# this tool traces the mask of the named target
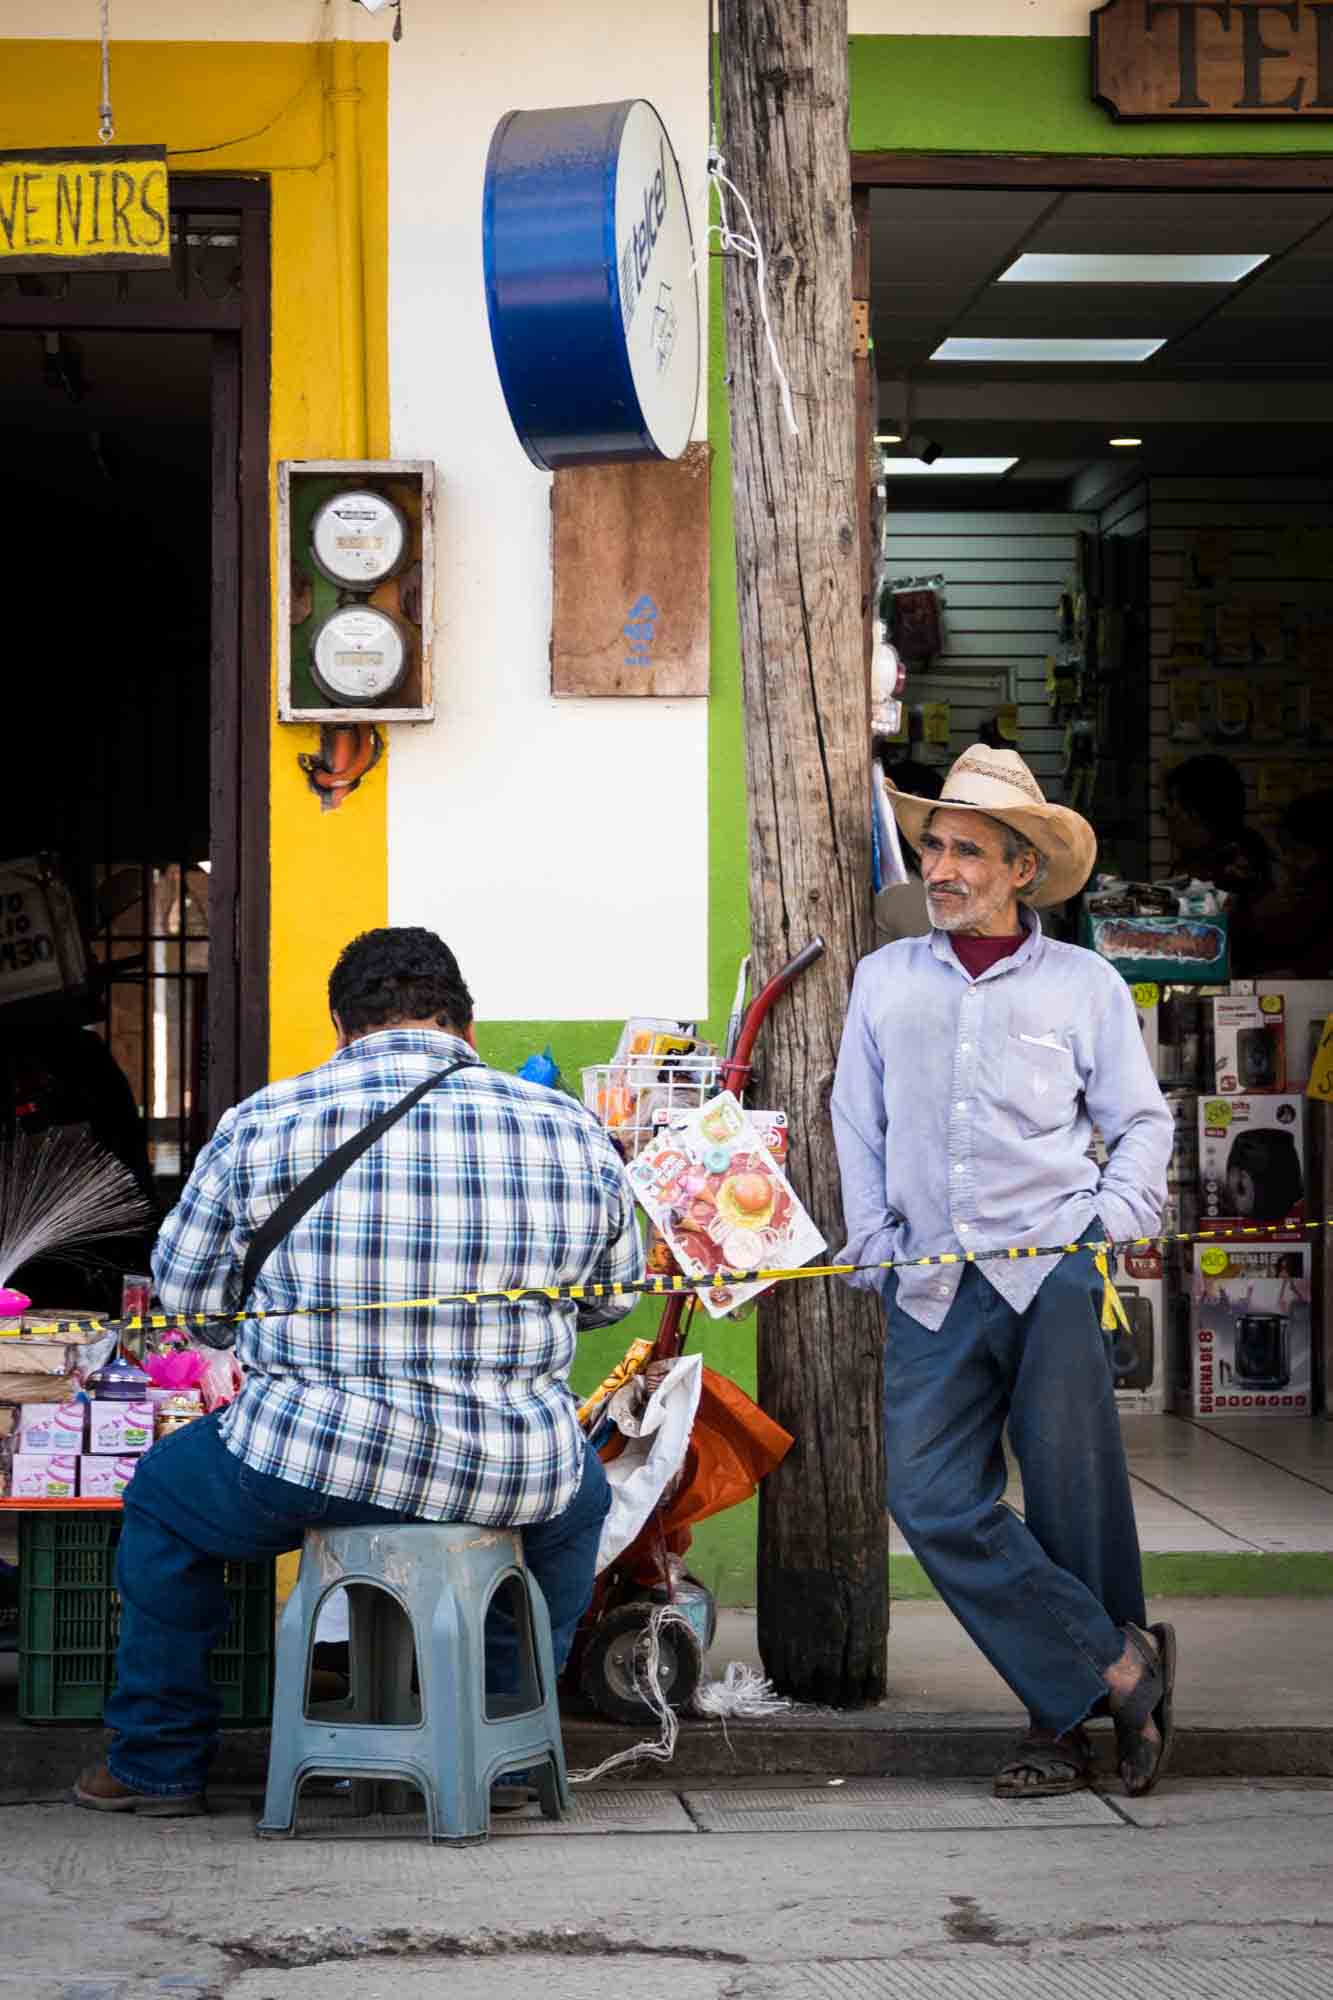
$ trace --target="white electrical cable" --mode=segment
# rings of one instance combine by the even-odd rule
[[[99,115],[99,139],[102,144],[108,144],[115,138],[115,131],[110,88],[110,0],[100,0],[100,58],[101,100],[98,107]]]
[[[758,302],[770,358],[779,383],[783,412],[791,436],[800,436],[788,378],[782,363],[770,318],[767,294],[767,259],[748,202],[725,172],[726,162],[715,143],[710,148],[707,170],[709,180],[717,191],[720,220],[707,226],[706,239],[716,235],[723,254],[730,253],[754,264]],[[727,195],[732,196],[743,213],[748,235],[739,234],[731,228]]]

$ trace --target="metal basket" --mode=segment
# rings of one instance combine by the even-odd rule
[[[706,1102],[718,1092],[720,1063],[716,1056],[637,1057],[582,1068],[583,1101],[616,1141],[626,1159],[635,1157],[656,1133]]]

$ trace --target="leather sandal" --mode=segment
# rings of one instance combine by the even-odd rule
[[[1086,1788],[1091,1782],[1093,1756],[1091,1742],[1080,1725],[1063,1734],[1033,1729],[1025,1736],[996,1772],[993,1783],[993,1796],[1007,1799],[1046,1798],[1066,1795]],[[1035,1782],[1024,1782],[1019,1774],[1032,1770],[1041,1774]]]
[[[1177,1654],[1175,1628],[1167,1623],[1155,1624],[1146,1631],[1131,1623],[1124,1627],[1126,1640],[1142,1661],[1146,1670],[1129,1696],[1111,1702],[1117,1740],[1117,1760],[1126,1795],[1137,1798],[1151,1792],[1166,1768],[1173,1740],[1173,1699]],[[1144,1725],[1151,1720],[1156,1725],[1160,1740],[1156,1745],[1143,1736]],[[1157,1642],[1155,1652],[1149,1640]]]

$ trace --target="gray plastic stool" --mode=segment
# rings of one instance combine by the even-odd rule
[[[401,1809],[404,1784],[422,1792],[431,1840],[473,1843],[488,1836],[490,1784],[504,1773],[530,1769],[544,1816],[559,1819],[570,1804],[560,1728],[549,1619],[545,1600],[525,1567],[518,1533],[463,1524],[408,1523],[307,1533],[297,1583],[279,1624],[269,1770],[260,1835],[292,1835],[301,1785],[311,1776],[352,1778],[354,1811],[369,1812],[375,1791],[391,1794],[386,1810]],[[346,1700],[313,1705],[307,1697],[318,1616],[331,1590],[346,1587],[350,1614],[350,1689]],[[485,1627],[492,1599],[508,1583],[502,1606],[515,1609],[521,1686],[492,1717],[486,1714]]]

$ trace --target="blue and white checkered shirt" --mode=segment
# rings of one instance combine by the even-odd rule
[[[459,1291],[638,1280],[644,1271],[633,1201],[616,1149],[592,1116],[567,1096],[482,1066],[465,1042],[441,1031],[388,1028],[360,1039],[312,1072],[270,1085],[224,1115],[159,1236],[152,1264],[159,1294],[169,1312],[236,1310],[246,1247],[270,1212],[326,1155],[429,1076],[462,1057],[468,1061],[374,1143],[272,1253],[255,1282],[253,1307],[278,1316],[242,1323],[235,1346],[248,1378],[221,1425],[228,1448],[250,1467],[312,1489],[425,1518],[510,1526],[550,1519],[571,1504],[581,1478],[583,1443],[567,1378],[579,1329],[616,1322],[633,1307],[635,1297],[579,1303],[545,1301],[362,1313],[294,1311]]]

